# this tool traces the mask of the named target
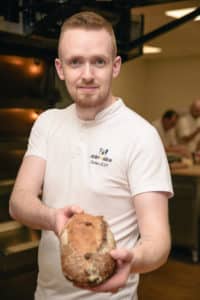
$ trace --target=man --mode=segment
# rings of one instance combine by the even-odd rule
[[[178,114],[173,110],[168,110],[162,115],[161,119],[159,119],[155,121],[152,123],[153,125],[157,130],[165,147],[167,151],[177,144],[177,142],[175,128],[178,118]]]
[[[190,106],[190,107],[189,111],[181,116],[180,116],[179,120],[177,124],[177,135],[178,137],[180,142],[187,146],[187,147],[190,152],[194,152],[198,149],[200,141],[200,99],[196,99]]]
[[[39,248],[39,269],[38,282],[35,299],[39,300],[86,299],[102,300],[107,299],[137,299],[138,273],[146,272],[156,269],[166,261],[170,248],[170,237],[168,219],[168,197],[172,195],[171,179],[165,153],[157,133],[153,127],[142,118],[126,107],[122,100],[112,95],[111,88],[112,79],[120,73],[121,58],[117,55],[116,42],[111,25],[100,16],[92,12],[82,12],[71,17],[63,24],[59,41],[59,57],[55,61],[56,68],[60,79],[65,81],[67,88],[75,103],[62,110],[55,109],[49,110],[39,116],[32,130],[27,151],[15,183],[10,202],[10,213],[16,219],[33,228],[42,229],[42,236]],[[96,215],[103,215],[109,224],[117,242],[117,248],[110,253],[118,264],[117,272],[107,281],[98,287],[91,290],[77,288],[64,278],[61,268],[58,237],[64,225],[73,214],[82,211]],[[42,201],[38,198],[42,194]]]
[[[176,111],[172,110],[167,110],[162,116],[162,118],[154,121],[152,124],[157,130],[159,134],[165,148],[165,150],[169,155],[173,154],[176,155],[180,155],[181,157],[185,157],[189,158],[190,157],[190,153],[185,145],[179,143],[176,134],[176,127],[178,120],[179,116]]]

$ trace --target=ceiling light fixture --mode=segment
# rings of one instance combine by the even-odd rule
[[[144,45],[143,48],[143,54],[154,54],[162,52],[162,49],[161,48],[147,45]]]
[[[189,7],[191,8],[186,8],[174,10],[170,10],[165,12],[166,15],[174,18],[178,18],[177,19],[182,17],[194,11],[197,7]],[[193,20],[198,21],[200,20],[200,16],[198,16]]]

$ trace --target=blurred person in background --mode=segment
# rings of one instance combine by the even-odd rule
[[[200,99],[196,99],[198,100],[193,101],[190,106],[188,111],[180,115],[176,128],[177,137],[179,142],[180,143],[186,146],[188,150],[192,153],[198,150],[199,150],[200,140]]]
[[[174,110],[166,110],[168,111],[164,112],[161,118],[156,120],[152,122],[153,125],[157,130],[166,149],[167,151],[167,149],[176,145],[177,145],[177,140],[176,136],[175,127],[177,123],[178,119],[178,115],[176,111]]]
[[[152,124],[157,130],[160,136],[166,151],[168,153],[180,154],[180,155],[188,157],[191,155],[185,146],[180,144],[178,141],[176,134],[176,127],[179,117],[178,113],[174,110],[171,109],[164,112],[161,118],[156,120],[152,122]]]

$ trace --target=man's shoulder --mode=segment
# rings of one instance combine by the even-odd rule
[[[54,120],[54,122],[57,118],[59,120],[66,116],[71,114],[73,110],[73,105],[70,105],[70,106],[60,109],[62,108],[52,108],[45,110],[40,114],[39,119],[44,120]]]
[[[192,115],[188,112],[185,111],[185,112],[180,115],[179,114],[178,124],[181,124],[187,122],[187,123],[191,123],[193,120],[193,119]]]
[[[34,124],[33,127],[34,128],[38,130],[42,130],[49,133],[51,132],[55,132],[55,130],[56,130],[63,127],[63,124],[70,123],[71,123],[73,107],[69,106],[69,107],[63,109],[53,108],[48,109],[44,111],[39,115]]]
[[[142,127],[144,129],[149,129],[151,130],[153,126],[152,125],[147,119],[135,111],[128,107],[126,107],[125,115],[127,122],[128,123],[134,125],[134,127],[138,127],[138,128]]]
[[[153,136],[158,133],[157,132],[156,128],[146,119],[141,115],[135,111],[130,108],[126,106],[124,110],[123,118],[120,123],[124,133],[125,132],[126,132],[125,137],[127,134],[130,138],[130,141],[137,139],[139,140],[142,139],[148,139]]]

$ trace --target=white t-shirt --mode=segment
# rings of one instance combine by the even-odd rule
[[[189,112],[184,114],[179,118],[176,129],[177,133],[177,135],[180,139],[191,134],[196,131],[196,129],[200,127],[200,117],[196,118],[193,118],[191,114]],[[186,143],[186,147],[187,146],[189,151],[194,152],[198,143],[200,140],[200,133],[196,135],[190,142]]]
[[[136,214],[133,203],[132,197],[137,194],[150,191],[164,191],[172,194],[171,178],[165,152],[155,129],[148,122],[125,106],[121,99],[112,105],[100,112],[93,121],[83,121],[77,117],[75,104],[73,104],[65,109],[51,109],[41,114],[33,126],[26,155],[36,155],[46,160],[46,169],[43,190],[43,201],[49,206],[58,208],[71,204],[78,204],[88,213],[96,215],[103,215],[109,224],[117,242],[117,246],[131,248],[135,246],[139,235]],[[116,300],[137,300],[136,290],[138,283],[138,274],[131,275],[126,286],[114,295],[106,293],[97,294],[81,289],[76,288],[68,281],[64,277],[61,271],[61,265],[58,239],[52,231],[43,231],[39,247],[39,267],[38,284],[35,296],[37,300],[75,300],[79,299],[86,300],[105,300],[109,299]]]
[[[165,147],[173,146],[177,145],[176,133],[174,128],[168,129],[170,130],[165,131],[162,124],[162,120],[160,119],[153,121],[152,124],[157,130]]]

